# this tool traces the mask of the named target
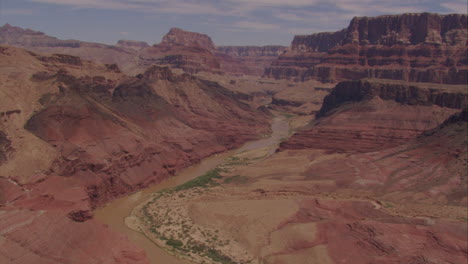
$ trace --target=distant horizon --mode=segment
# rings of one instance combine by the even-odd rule
[[[174,0],[170,1],[158,0],[0,0],[0,25],[9,24],[13,26],[39,31],[62,40],[75,40],[112,45],[116,45],[119,40],[143,41],[151,45],[160,43],[161,39],[171,28],[176,27],[188,31],[202,33],[210,36],[216,46],[263,46],[274,45],[289,46],[295,35],[307,35],[323,32],[333,32],[346,28],[353,17],[391,15],[409,13],[468,14],[466,0],[412,0],[387,2],[383,0],[337,0],[330,3],[324,0],[292,0],[285,4],[280,0],[224,0],[220,1],[208,0]]]

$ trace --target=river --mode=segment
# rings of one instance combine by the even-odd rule
[[[278,145],[281,140],[289,136],[289,127],[288,122],[285,117],[278,116],[273,119],[272,126],[272,134],[269,138],[248,142],[238,149],[230,151],[204,159],[201,163],[187,168],[183,170],[175,176],[168,179],[163,182],[140,191],[115,200],[103,207],[95,210],[95,219],[107,225],[114,231],[127,236],[130,241],[144,249],[149,259],[151,264],[190,264],[191,262],[179,258],[166,252],[148,239],[141,233],[133,230],[127,227],[124,222],[125,218],[130,215],[134,207],[148,199],[150,194],[164,189],[174,187],[188,181],[201,175],[223,163],[227,158],[245,151],[264,148],[265,147]],[[271,148],[270,154],[274,153],[275,148]]]

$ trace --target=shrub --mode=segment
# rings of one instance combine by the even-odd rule
[[[176,248],[180,249],[183,245],[183,242],[182,241],[170,238],[166,241],[166,245]]]

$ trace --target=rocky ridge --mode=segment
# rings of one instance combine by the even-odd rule
[[[451,115],[467,107],[468,97],[464,86],[445,86],[427,84],[392,81],[373,79],[375,80],[344,81],[336,85],[329,95],[325,96],[322,107],[317,114],[317,119],[311,123],[309,127],[297,133],[281,145],[281,149],[301,149],[314,148],[342,152],[369,152],[397,146],[417,137],[425,131],[435,128],[441,124]]]
[[[61,40],[30,29],[24,29],[7,24],[0,28],[0,44],[16,46],[43,53],[59,53],[72,55],[106,64],[117,64],[122,71],[128,74],[135,74],[142,73],[148,66],[157,65],[180,69],[188,73],[209,72],[219,74],[224,73],[240,75],[262,75],[265,68],[280,54],[283,47],[277,46],[253,47],[216,47],[210,37],[205,34],[187,31],[179,28],[173,28],[163,37],[161,42],[151,46],[146,42],[131,40],[120,40],[115,46],[72,40]]]
[[[343,80],[369,78],[393,79],[414,82],[425,82],[455,84],[467,84],[468,68],[467,42],[468,38],[467,16],[462,14],[443,15],[428,13],[412,13],[408,14],[380,16],[376,17],[355,17],[346,29],[333,33],[320,33],[307,36],[296,36],[292,43],[290,50],[282,55],[265,71],[266,75],[276,78],[284,78],[299,81],[313,79],[325,82],[335,82]]]

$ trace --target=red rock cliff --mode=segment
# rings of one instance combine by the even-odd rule
[[[210,37],[204,34],[186,31],[178,28],[172,28],[163,38],[160,44],[156,44],[151,47],[143,49],[139,52],[140,60],[141,58],[140,65],[147,67],[155,64],[168,66],[181,69],[189,73],[196,73],[202,71],[220,73],[220,64],[219,60],[215,55],[215,47]]]
[[[425,131],[436,128],[441,124],[451,115],[468,106],[468,98],[465,86],[455,86],[414,83],[408,83],[400,81],[366,80],[340,82],[325,98],[317,119],[308,127],[292,136],[289,140],[281,144],[281,149],[295,149],[314,148],[342,152],[370,152],[385,149],[403,144],[420,135]]]
[[[208,35],[195,32],[186,31],[182,29],[178,28],[171,28],[169,32],[163,37],[161,44],[177,45],[188,46],[198,46],[210,51],[214,51],[215,49],[214,43]]]
[[[414,82],[425,82],[455,84],[463,84],[468,82],[468,54],[466,45],[468,40],[467,15],[458,14],[442,15],[427,13],[369,17],[360,17],[354,18],[346,29],[335,33],[321,33],[308,36],[297,36],[291,46],[291,50],[280,56],[265,72],[269,77],[292,79],[298,81],[304,81],[314,79],[324,82],[334,82],[345,80],[367,78],[377,78],[402,80]]]

